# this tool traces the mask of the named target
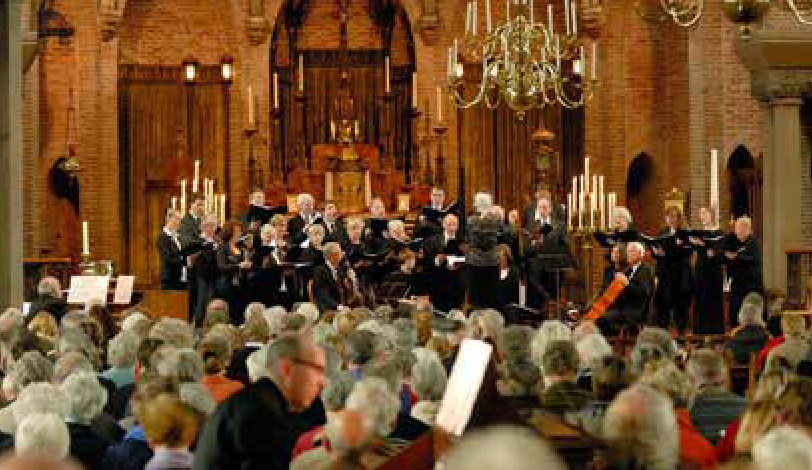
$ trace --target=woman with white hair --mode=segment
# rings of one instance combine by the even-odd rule
[[[447,374],[439,357],[436,352],[425,348],[418,348],[415,355],[417,359],[411,370],[411,387],[419,401],[412,406],[410,415],[428,426],[433,426],[447,383]]]
[[[287,312],[284,307],[277,305],[265,310],[264,315],[266,321],[268,325],[269,333],[271,339],[275,338],[281,334],[284,328],[284,322]]]
[[[34,413],[27,416],[19,423],[14,438],[14,448],[16,454],[31,455],[54,461],[62,461],[68,456],[70,439],[68,429],[62,416],[52,413]]]
[[[176,380],[181,383],[188,382],[199,382],[205,374],[205,368],[202,360],[195,350],[185,348],[170,351],[167,355],[160,360],[157,365],[158,372],[160,376]]]
[[[186,322],[180,319],[168,317],[164,317],[155,324],[150,330],[149,337],[163,340],[167,344],[176,348],[192,348],[194,345],[194,335],[191,326]]]
[[[318,321],[319,317],[319,313],[318,309],[315,304],[308,302],[304,302],[298,305],[294,312],[305,317],[307,321],[308,327],[312,327]]]
[[[100,384],[94,374],[80,372],[69,376],[60,387],[64,394],[67,401],[68,409],[67,424],[70,437],[70,454],[90,470],[104,470],[103,461],[107,447],[112,443],[104,439],[91,428],[89,423],[101,413],[107,401],[107,392]]]
[[[546,320],[540,326],[533,337],[531,345],[531,357],[534,364],[542,371],[543,356],[547,347],[551,342],[559,340],[572,340],[572,330],[565,324],[558,320]]]
[[[373,435],[379,439],[385,439],[392,436],[396,428],[400,406],[400,401],[383,379],[369,377],[357,382],[346,402],[346,409],[363,413],[373,425]]]
[[[135,379],[134,375],[137,352],[140,345],[140,341],[136,334],[130,331],[123,330],[111,339],[108,344],[108,349],[107,360],[111,367],[100,374],[100,376],[113,382],[117,388],[120,388],[133,383]]]
[[[639,234],[633,227],[633,219],[631,213],[626,207],[620,206],[615,206],[609,220],[611,231],[607,232],[597,231],[593,234],[596,240],[603,248],[611,248],[619,244],[624,244],[639,239]]]
[[[468,297],[470,305],[480,308],[497,308],[498,302],[499,266],[497,253],[498,239],[501,223],[491,212],[492,196],[488,193],[476,193],[474,201],[478,214],[469,219],[466,233],[468,248],[466,259],[468,274]]]

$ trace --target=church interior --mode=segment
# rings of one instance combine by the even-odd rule
[[[639,343],[655,344],[689,380],[717,354],[726,360],[725,380],[741,398],[758,389],[770,347],[791,342],[789,330],[799,317],[803,352],[783,357],[804,384],[812,374],[812,65],[812,0],[5,0],[0,9],[0,304],[33,319],[52,278],[66,303],[50,317],[60,332],[73,312],[104,308],[102,351],[122,335],[131,314],[157,326],[168,319],[187,322],[191,342],[171,354],[213,346],[208,318],[219,300],[241,337],[233,352],[249,349],[248,329],[256,303],[273,331],[262,344],[296,329],[270,319],[274,306],[311,321],[303,336],[329,322],[333,344],[362,397],[375,395],[378,384],[360,378],[346,354],[360,339],[340,329],[344,313],[354,329],[385,304],[394,312],[388,324],[373,314],[378,338],[409,323],[424,350],[439,336],[443,384],[425,434],[395,452],[376,451],[376,464],[330,468],[430,468],[445,457],[446,468],[533,468],[518,455],[474,456],[506,436],[461,432],[487,423],[528,422],[526,394],[540,401],[544,413],[528,420],[553,448],[534,449],[555,468],[669,468],[677,466],[588,467],[603,446],[623,446],[622,437],[592,432],[557,405],[546,408],[545,373],[595,344],[578,342],[579,328],[590,330],[636,378],[664,392],[654,367],[632,371]],[[232,419],[237,410],[219,405],[195,430],[201,451],[180,468],[230,468],[217,448],[215,421]],[[303,414],[258,410],[263,418],[289,420],[300,433],[324,424],[336,441],[356,450],[351,433],[355,415],[317,420],[309,401]],[[753,293],[763,309],[754,322],[777,330],[741,360],[731,345],[746,323]],[[273,437],[286,460],[261,452],[229,455],[250,468],[297,468],[293,441]],[[301,355],[291,359],[282,345],[278,364],[309,364],[325,374],[325,355],[300,338],[290,344]],[[466,410],[442,408],[449,396],[463,397],[462,356],[482,390]],[[661,396],[628,381],[616,398],[655,409]],[[0,318],[0,376],[11,377],[16,357],[7,346],[5,313]],[[509,372],[513,352],[535,368],[538,391]],[[721,440],[701,426],[704,417],[690,408],[693,434],[712,450]],[[745,452],[753,469],[771,469],[753,443]],[[79,457],[72,439],[69,454],[89,468],[119,468]],[[723,453],[714,455],[694,468],[723,468]],[[324,452],[333,465],[351,459],[337,450]],[[240,406],[253,406],[248,393],[236,392]],[[515,294],[500,291],[515,272]],[[482,347],[493,357],[476,370]],[[194,226],[194,243],[184,238],[187,221]],[[743,398],[735,421],[752,406]],[[344,301],[331,298],[333,278]],[[522,351],[501,352],[512,339]],[[776,443],[802,438],[778,433]],[[797,424],[812,431],[812,415]],[[59,332],[51,338],[59,361]],[[415,352],[417,364],[436,364]],[[204,281],[204,261],[215,273]],[[270,381],[280,386],[282,365]],[[580,391],[558,391],[575,401]],[[529,438],[513,429],[515,443]],[[631,296],[641,287],[640,306]]]

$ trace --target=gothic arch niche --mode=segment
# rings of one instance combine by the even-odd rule
[[[760,159],[756,159],[744,145],[738,145],[730,155],[727,164],[729,188],[730,212],[730,218],[734,219],[746,215],[752,217],[755,235],[760,239],[761,233],[761,212],[762,204],[761,197],[762,175],[759,163]]]
[[[653,158],[648,154],[644,152],[639,154],[633,159],[628,168],[626,186],[626,203],[633,217],[635,226],[640,230],[647,233],[653,233],[657,228],[660,222],[660,216],[662,212],[657,204],[657,187],[655,177],[656,172]]]
[[[415,53],[411,25],[406,12],[400,2],[389,0],[287,0],[281,7],[273,28],[270,46],[270,78],[277,74],[279,95],[278,125],[271,129],[273,139],[269,166],[272,180],[289,182],[292,172],[310,169],[310,150],[313,145],[331,141],[331,122],[340,79],[339,63],[345,65],[360,133],[357,143],[378,146],[380,159],[407,176],[414,176],[412,127],[411,120],[412,74],[415,70]],[[389,55],[391,63],[391,95],[385,98],[384,61]],[[347,34],[342,36],[339,17],[340,5],[347,6]],[[299,57],[304,63],[304,100],[299,93]],[[346,47],[346,54],[341,54],[342,41]]]

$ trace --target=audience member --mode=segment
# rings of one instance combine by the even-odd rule
[[[727,365],[722,355],[715,351],[708,349],[700,349],[692,352],[686,367],[692,390],[692,396],[690,402],[690,414],[691,420],[701,434],[712,444],[716,444],[722,436],[722,431],[731,423],[737,420],[743,412],[746,405],[745,399],[727,390],[728,376]]]

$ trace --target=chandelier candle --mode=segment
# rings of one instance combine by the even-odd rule
[[[572,34],[573,36],[577,36],[577,7],[576,2],[577,1],[573,0],[570,6],[570,8],[572,16]]]
[[[385,93],[389,94],[391,92],[390,75],[390,60],[389,56],[385,56]]]
[[[181,191],[180,202],[180,210],[182,216],[185,213],[186,209],[186,181],[187,180],[183,179],[180,182]]]
[[[476,0],[474,0],[472,4],[472,30],[474,35],[477,35],[477,24],[478,20],[477,13],[478,5]]]
[[[83,248],[82,255],[86,256],[90,255],[89,246],[89,229],[87,221],[82,221],[82,242]]]
[[[569,0],[564,0],[565,22],[566,30],[565,30],[567,35],[571,34],[570,14],[569,7]]]
[[[303,56],[301,53],[299,56],[299,65],[298,69],[299,81],[299,91],[302,92],[304,91],[304,67]]]
[[[597,59],[598,53],[597,42],[593,40],[592,47],[592,59],[591,76],[592,80],[596,80],[597,74]]]
[[[531,24],[531,26],[534,22],[534,0],[530,0],[528,10],[529,8],[529,20]]]
[[[278,109],[279,107],[278,75],[279,74],[275,72],[273,75],[273,93],[274,105],[274,109]]]
[[[254,102],[252,88],[251,86],[248,86],[248,120],[249,128],[253,129],[255,123]],[[195,192],[197,191],[192,191]]]

